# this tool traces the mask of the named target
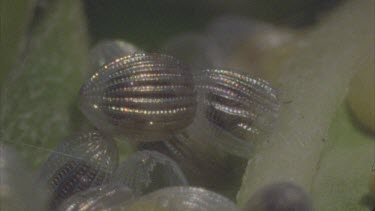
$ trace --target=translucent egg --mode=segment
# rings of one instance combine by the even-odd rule
[[[111,183],[118,184],[122,184],[127,186],[131,188],[136,196],[139,196],[149,192],[169,186],[181,186],[188,185],[186,178],[177,164],[177,163],[168,157],[158,152],[154,151],[150,151],[144,150],[135,153],[122,163],[116,171],[111,179]]]
[[[165,211],[169,210],[188,211],[236,211],[237,209],[234,203],[228,199],[220,195],[202,188],[190,187],[169,187],[153,192],[142,197],[137,200],[126,203],[122,205],[114,206],[112,210],[125,210],[130,211],[151,210],[156,211],[161,210]]]
[[[77,193],[64,202],[58,209],[60,211],[85,211],[104,210],[108,207],[115,203],[118,203],[119,201],[123,202],[134,199],[133,193],[129,187],[125,186],[104,185],[104,186],[93,187],[82,192]]]
[[[80,94],[80,105],[83,112],[92,123],[100,130],[111,135],[115,134],[130,137],[129,140],[144,141],[155,141],[182,130],[192,123],[195,114],[196,106],[196,96],[192,74],[188,66],[171,56],[156,54],[133,54],[119,59],[105,65],[93,74],[87,82],[81,87]]]
[[[291,40],[294,35],[290,33],[290,31],[276,27],[270,24],[263,22],[238,16],[230,16],[222,16],[214,20],[208,27],[206,31],[207,34],[213,37],[222,48],[226,50],[226,52],[230,53],[244,47],[252,48],[248,53],[256,51],[262,51],[273,48],[278,47]],[[252,43],[251,46],[248,44]]]
[[[192,124],[183,131],[168,139],[162,142],[145,144],[140,145],[140,148],[156,150],[166,154],[176,161],[187,176],[191,184],[197,185],[218,190],[223,189],[227,190],[239,186],[232,181],[239,181],[244,169],[247,159],[251,156],[256,143],[265,141],[267,136],[271,133],[273,122],[276,119],[279,107],[277,95],[277,91],[270,86],[267,82],[258,78],[254,78],[246,74],[230,70],[214,69],[209,69],[203,71],[195,77],[198,94],[198,106],[196,115]]]
[[[248,69],[253,74],[264,77],[264,71],[267,66],[266,62],[273,62],[272,59],[264,58],[275,49],[284,46],[292,41],[295,41],[295,33],[288,29],[277,27],[267,23],[239,16],[230,16],[226,15],[216,19],[208,26],[205,34],[209,37],[211,37],[223,53],[225,63],[225,67],[244,69]],[[280,68],[274,67],[272,68],[275,69],[273,74],[276,74]],[[268,75],[270,71],[266,69]]]
[[[227,187],[234,184],[228,184],[233,180],[236,175],[240,162],[234,163],[232,157],[226,153],[215,148],[203,141],[192,139],[185,133],[181,133],[168,140],[160,142],[145,143],[139,146],[142,149],[147,149],[159,151],[167,155],[177,162],[188,179],[189,184],[216,190],[234,188],[232,187]]]
[[[231,70],[221,69],[208,69],[195,76],[198,93],[198,111],[193,123],[187,128],[186,132],[192,139],[204,141],[213,146],[218,147],[225,151],[241,157],[249,157],[253,148],[254,143],[262,140],[271,131],[273,121],[275,121],[279,107],[277,92],[269,83],[259,78],[255,78],[243,73]]]
[[[224,53],[222,50],[213,39],[203,34],[193,33],[185,33],[169,40],[163,45],[161,51],[174,56],[184,61],[189,63],[192,67],[193,72],[195,72],[206,68],[221,67],[225,65],[225,60]]]
[[[92,73],[101,67],[105,64],[115,60],[115,59],[119,58],[135,53],[141,53],[142,51],[131,43],[120,40],[105,40],[98,43],[90,50],[89,59],[89,72]]]
[[[280,59],[286,59],[288,54],[293,50],[290,46],[291,41],[296,41],[296,33],[292,30],[274,26],[267,23],[243,17],[226,15],[213,20],[202,33],[186,33],[172,38],[162,45],[161,51],[175,56],[191,64],[194,71],[209,68],[220,68],[227,67],[239,69],[245,69],[249,72],[256,75],[273,79],[280,75],[280,70],[275,63]]]
[[[38,182],[42,187],[44,186],[48,188],[50,199],[50,208],[55,208],[64,200],[76,193],[92,187],[98,186],[108,181],[111,175],[118,166],[118,154],[116,145],[114,141],[104,136],[97,131],[87,131],[71,137],[60,143],[52,153],[42,168]]]

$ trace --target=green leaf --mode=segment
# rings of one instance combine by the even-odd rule
[[[28,44],[23,57],[18,58],[16,66],[2,87],[1,106],[1,117],[2,141],[15,146],[35,165],[40,164],[58,141],[67,136],[75,129],[80,122],[79,114],[76,109],[76,99],[87,61],[87,37],[86,26],[81,6],[81,1],[73,0],[56,0],[49,3],[43,19],[39,21],[30,33]]]
[[[32,18],[36,0],[1,0],[0,3],[0,82],[2,82],[5,76],[9,73],[13,66],[21,49],[26,43],[25,35],[28,28],[28,24]]]
[[[371,201],[365,201],[372,196],[367,196],[369,189],[369,183],[371,172],[371,166],[374,160],[375,148],[374,136],[363,132],[356,126],[345,104],[341,106],[336,115],[329,130],[327,144],[324,149],[318,166],[319,167],[314,180],[312,191],[313,196],[317,210],[368,210],[368,206]],[[375,206],[374,201],[371,206]]]
[[[302,41],[296,44],[297,52],[281,64],[282,75],[279,80],[281,96],[281,102],[291,102],[282,106],[278,122],[276,123],[274,133],[270,135],[269,141],[260,144],[254,155],[249,161],[243,180],[242,186],[237,197],[239,205],[243,206],[250,197],[261,187],[268,184],[281,181],[291,181],[310,191],[313,179],[317,171],[317,167],[331,121],[337,109],[342,103],[349,85],[350,80],[355,72],[357,66],[369,53],[374,45],[374,35],[371,27],[374,23],[373,15],[374,7],[373,0],[358,0],[356,1],[346,1],[328,17],[322,20],[320,25],[314,28],[304,37]]]

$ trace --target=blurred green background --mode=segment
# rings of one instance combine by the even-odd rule
[[[218,17],[224,15],[238,15],[268,21],[277,24],[287,25],[293,27],[306,27],[313,24],[317,21],[319,14],[337,4],[341,0],[286,0],[282,1],[276,0],[208,0],[204,1],[192,0],[188,1],[184,0],[179,1],[167,0],[153,1],[155,0],[131,0],[127,1],[113,0],[85,0],[84,3],[87,16],[90,36],[92,44],[102,39],[121,38],[133,43],[142,48],[148,50],[155,50],[159,47],[161,43],[178,34],[190,31],[201,31],[209,22]]]

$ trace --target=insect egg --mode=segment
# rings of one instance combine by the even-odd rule
[[[277,183],[268,185],[262,188],[255,193],[249,200],[243,211],[288,211],[292,210],[305,211],[313,211],[312,201],[307,193],[303,189],[296,185],[292,183],[288,182]]]
[[[75,194],[67,200],[60,206],[58,210],[63,211],[85,211],[104,210],[110,205],[119,201],[124,202],[122,201],[132,200],[134,197],[131,189],[126,186],[103,185],[103,186],[94,187],[81,192]]]
[[[138,146],[142,149],[156,150],[169,156],[178,163],[191,185],[202,186],[210,189],[217,188],[222,188],[221,185],[232,179],[233,166],[228,159],[228,154],[220,152],[203,141],[192,139],[185,133],[181,133],[167,140],[159,142],[145,143]]]
[[[129,157],[126,161],[119,165],[119,168],[115,172],[112,179],[111,178],[111,183],[118,184],[122,184],[127,186],[133,190],[136,196],[142,195],[148,192],[168,186],[181,186],[188,185],[186,178],[177,164],[177,163],[168,157],[156,151],[151,151],[145,150],[137,152]]]
[[[131,138],[133,140],[152,141],[160,139],[182,130],[192,123],[196,108],[196,95],[194,89],[193,77],[189,67],[175,58],[171,56],[159,54],[134,54],[117,59],[105,65],[93,74],[89,80],[81,87],[80,94],[80,106],[82,111],[95,126],[106,133],[112,134],[116,134]]]
[[[267,82],[236,71],[221,69],[208,69],[194,76],[198,94],[197,113],[192,124],[188,126],[185,130],[164,141],[156,143],[144,143],[138,146],[143,149],[150,149],[159,151],[165,153],[174,159],[181,167],[189,179],[190,184],[203,186],[208,188],[227,189],[229,185],[233,188],[239,184],[228,184],[228,181],[234,181],[242,175],[247,159],[252,153],[254,143],[263,140],[264,134],[268,133],[272,126],[272,122],[276,117],[278,107],[277,92]]]
[[[237,209],[234,203],[228,199],[220,195],[202,188],[192,187],[180,187],[169,187],[153,192],[141,197],[137,200],[127,202],[121,205],[113,206],[117,208],[122,208],[118,210],[134,211],[145,210],[172,210],[187,211],[191,210],[204,211],[236,211]]]
[[[172,55],[187,62],[192,65],[194,71],[198,71],[204,68],[210,68],[225,65],[224,61],[225,61],[222,49],[213,41],[211,36],[207,36],[199,34],[192,33],[188,33],[176,37],[166,42],[163,46],[162,51]]]
[[[132,44],[121,40],[104,40],[95,45],[90,51],[89,58],[89,67],[90,73],[98,69],[105,64],[110,62],[118,58],[120,58],[134,53],[138,53],[142,52],[142,51]]]
[[[54,188],[54,192],[52,195],[51,207],[56,207],[60,202],[69,197],[76,192],[84,190],[92,186],[98,186],[103,182],[105,173],[90,167],[87,163],[71,160],[66,163],[59,169],[56,172],[52,177],[51,182],[51,188]]]
[[[211,145],[219,147],[223,150],[232,153],[241,157],[248,157],[251,153],[253,146],[253,142],[260,139],[271,130],[272,124],[276,117],[279,106],[276,90],[271,87],[267,82],[261,79],[252,77],[243,73],[224,69],[208,69],[195,76],[198,93],[198,111],[194,123],[189,126],[186,130],[190,137],[197,140],[207,141]]]
[[[118,154],[116,145],[112,140],[105,137],[96,131],[89,131],[77,135],[67,139],[60,144],[51,154],[49,158],[44,165],[40,174],[39,184],[47,188],[50,196],[50,201],[49,205],[51,209],[55,208],[63,201],[75,193],[88,189],[88,188],[98,186],[106,182],[117,166],[118,164]]]

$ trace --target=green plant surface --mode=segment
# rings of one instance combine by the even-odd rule
[[[41,163],[58,142],[78,128],[81,123],[80,113],[77,109],[76,100],[86,66],[87,60],[87,36],[85,19],[82,13],[81,2],[74,0],[56,0],[50,2],[49,7],[44,16],[32,30],[27,38],[29,43],[23,57],[17,59],[17,65],[2,85],[1,106],[1,123],[2,141],[17,148],[35,166]]]
[[[371,51],[374,41],[374,33],[372,27],[375,21],[373,17],[374,5],[372,0],[353,0],[347,1],[330,14],[330,16],[323,19],[319,25],[312,29],[298,45],[295,54],[283,61],[280,67],[282,74],[278,80],[282,104],[278,121],[275,124],[274,132],[270,135],[269,140],[259,144],[248,164],[237,199],[240,207],[259,189],[265,185],[276,182],[285,181],[291,181],[310,191],[314,177],[317,173],[318,165],[327,135],[328,130],[337,108],[341,105],[349,86],[350,80],[354,74],[358,65]],[[344,199],[336,198],[336,201]]]
[[[279,181],[292,181],[311,191],[318,210],[361,210],[367,208],[363,201],[368,189],[368,179],[374,151],[372,137],[366,136],[354,126],[346,109],[342,103],[351,79],[358,65],[366,55],[374,49],[373,17],[374,5],[372,0],[348,0],[320,23],[317,27],[313,27],[301,41],[294,44],[295,52],[281,63],[280,70],[283,74],[278,81],[282,105],[279,119],[275,126],[275,131],[266,143],[260,143],[247,167],[241,188],[237,196],[239,207],[243,205],[252,194],[264,185]],[[55,0],[51,2],[42,19],[32,28],[28,28],[34,5],[30,2],[3,0],[1,4],[1,39],[0,62],[1,100],[0,109],[1,141],[18,149],[35,168],[40,165],[59,141],[81,128],[84,119],[77,109],[77,96],[87,64],[87,40],[86,23],[82,11],[81,2],[76,0]],[[119,143],[122,161],[132,151],[127,143]],[[13,10],[5,11],[3,5],[21,3]],[[17,14],[10,25],[8,17]],[[6,80],[2,80],[7,72],[11,72]],[[19,56],[20,48],[23,54]]]
[[[351,117],[345,103],[339,109],[330,127],[328,135],[327,143],[323,151],[316,175],[313,182],[312,192],[315,204],[317,210],[369,210],[369,205],[375,206],[374,202],[371,202],[371,197],[369,194],[369,184],[371,172],[371,167],[374,161],[375,147],[374,135],[367,134],[358,128]]]
[[[28,28],[28,24],[32,18],[36,0],[1,0],[0,3],[0,82],[2,82],[5,76],[9,73],[13,66],[16,59],[19,54],[21,49],[26,43],[25,35]]]

